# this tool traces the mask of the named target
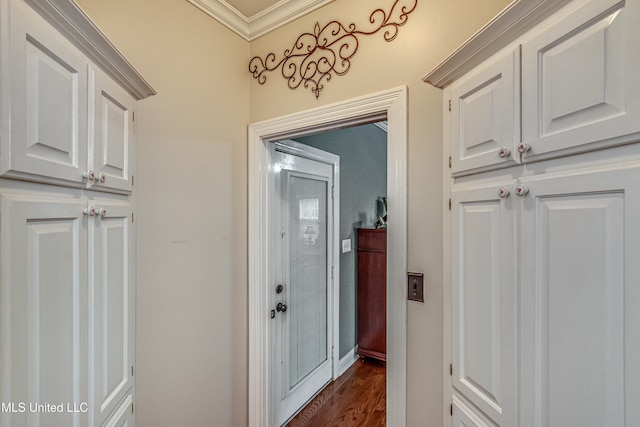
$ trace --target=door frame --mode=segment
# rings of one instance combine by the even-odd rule
[[[407,86],[395,88],[300,112],[251,124],[248,131],[248,288],[249,376],[248,380],[249,404],[248,420],[251,426],[271,427],[271,395],[269,326],[270,314],[268,292],[270,272],[269,257],[269,231],[271,202],[268,197],[269,191],[269,167],[270,163],[268,143],[335,129],[384,120],[388,121],[387,152],[387,180],[388,216],[392,225],[388,228],[387,283],[387,379],[386,383],[387,425],[401,427],[406,426],[406,344],[407,315],[406,302],[407,243],[407,191],[408,101]]]

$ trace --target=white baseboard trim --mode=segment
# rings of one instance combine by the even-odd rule
[[[348,370],[359,358],[356,352],[357,346],[351,350],[343,357],[340,359],[339,364],[338,377]]]

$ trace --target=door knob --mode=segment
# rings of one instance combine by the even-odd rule
[[[278,303],[276,307],[276,310],[279,312],[286,312],[287,310],[287,305],[282,303]]]
[[[498,193],[499,197],[501,198],[505,198],[509,196],[510,192],[508,188],[504,187],[500,187]]]
[[[96,179],[96,175],[94,171],[93,170],[89,170],[82,173],[83,178],[87,179],[88,180],[94,180]]]
[[[278,284],[276,287],[276,293],[279,294],[283,292],[283,286],[282,284]]]
[[[518,146],[518,152],[523,154],[531,150],[531,145],[525,142],[521,142]]]

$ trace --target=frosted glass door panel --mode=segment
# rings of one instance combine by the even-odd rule
[[[289,387],[292,388],[324,362],[328,357],[327,346],[327,182],[311,178],[288,174],[287,185],[288,200],[289,272],[289,305],[290,309],[289,326],[290,330],[289,353],[290,362]]]

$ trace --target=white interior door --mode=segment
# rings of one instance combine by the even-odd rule
[[[273,151],[275,187],[274,198],[275,221],[274,262],[275,280],[271,290],[272,326],[273,362],[272,366],[274,393],[274,425],[281,426],[288,420],[332,378],[332,300],[332,249],[334,220],[332,195],[333,179],[333,164],[280,151],[275,146]]]

